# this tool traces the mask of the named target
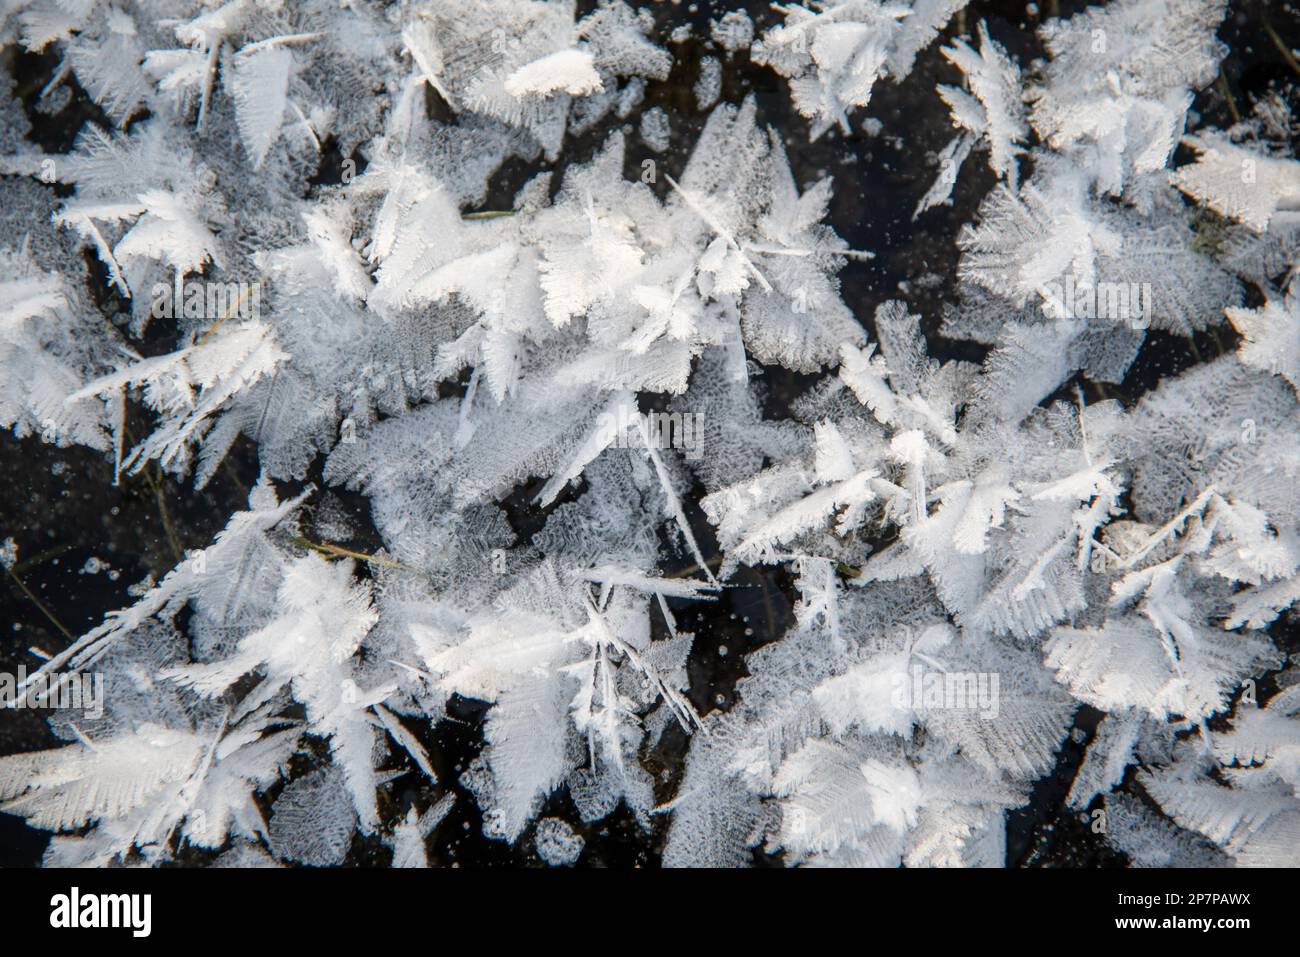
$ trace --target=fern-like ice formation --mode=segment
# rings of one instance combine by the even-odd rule
[[[55,83],[74,82],[103,112],[63,154],[8,140],[0,193],[31,215],[0,251],[0,424],[18,436],[95,449],[124,477],[154,465],[203,487],[242,437],[255,443],[262,478],[220,534],[102,623],[32,667],[7,703],[39,704],[89,673],[106,680],[102,715],[50,718],[64,746],[0,757],[0,808],[54,834],[48,864],[165,863],[191,847],[222,863],[341,864],[357,832],[388,843],[395,866],[420,866],[459,794],[473,794],[489,838],[529,844],[550,865],[581,860],[584,826],[623,808],[642,829],[666,831],[665,864],[742,865],[760,851],[803,865],[1003,866],[1007,816],[1056,765],[1061,744],[1085,708],[1102,716],[1066,803],[1108,813],[1107,841],[1136,863],[1300,864],[1300,687],[1280,637],[1300,591],[1300,246],[1294,238],[1300,168],[1275,133],[1277,115],[1188,134],[1189,161],[1171,169],[1194,94],[1217,76],[1221,0],[1122,0],[1041,26],[1046,62],[1029,71],[980,22],[958,37],[952,0],[789,4],[758,26],[739,12],[717,20],[694,96],[710,112],[686,159],[666,150],[677,124],[657,107],[642,111],[641,135],[661,156],[642,165],[620,129],[571,162],[565,150],[606,116],[627,119],[674,66],[650,12],[609,0],[581,19],[565,0],[482,0],[363,5],[186,1],[163,17],[152,2],[10,3],[0,41],[61,56]],[[988,347],[983,363],[934,358],[919,304],[890,299],[857,316],[842,299],[838,274],[856,252],[827,224],[833,180],[802,183],[753,98],[713,105],[738,52],[780,73],[815,139],[867,107],[876,82],[906,78],[918,53],[944,31],[953,81],[937,88],[956,131],[916,217],[951,197],[964,158],[980,149],[997,181],[961,235],[955,302],[945,305],[942,334]],[[693,680],[692,604],[717,602],[756,566],[786,568],[798,593],[788,631],[747,656],[735,701],[708,711]],[[1122,382],[1150,331],[1184,334],[1233,330],[1239,345],[1128,401],[1085,399],[1084,386]],[[307,477],[366,497],[382,548],[367,555],[314,539],[330,500]],[[485,704],[481,748],[456,781],[437,769],[434,731],[469,699]],[[778,365],[810,383],[783,418],[771,418],[761,372]],[[482,210],[492,176],[511,160],[538,168],[505,209]],[[679,782],[650,759],[665,734],[691,742]],[[395,810],[390,782],[410,774],[430,799]],[[337,186],[311,185],[322,153],[347,157]],[[193,283],[229,289],[218,310],[187,305]],[[1207,207],[1223,220],[1224,243],[1202,242]],[[98,293],[120,301],[125,322],[102,321]],[[510,518],[521,501],[539,518],[525,535]],[[127,426],[137,404],[152,424],[144,436]],[[577,816],[556,817],[561,792]]]

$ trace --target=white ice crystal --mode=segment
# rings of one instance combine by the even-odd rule
[[[811,120],[810,139],[816,139],[836,125],[846,134],[850,131],[848,111],[868,105],[875,82],[885,76],[897,82],[909,73],[917,53],[932,40],[957,10],[965,6],[965,0],[917,0],[913,4],[880,0],[850,0],[846,2],[792,3],[778,7],[785,21],[765,32],[750,51],[756,63],[767,65],[789,79],[791,98],[800,113]]]
[[[20,439],[86,447],[123,483],[160,472],[209,490],[223,463],[257,459],[258,480],[221,530],[78,637],[39,649],[0,707],[40,706],[91,677],[106,682],[101,713],[49,718],[60,745],[0,756],[0,809],[52,834],[47,864],[173,863],[185,848],[216,864],[343,865],[362,842],[399,867],[425,867],[458,800],[478,803],[484,833],[554,867],[592,860],[593,823],[620,812],[674,865],[744,865],[761,853],[806,866],[1003,866],[1008,818],[1060,764],[1071,726],[1097,725],[1064,804],[1111,817],[1105,840],[1137,865],[1300,863],[1300,686],[1281,639],[1300,596],[1300,187],[1285,100],[1277,91],[1231,131],[1204,127],[1192,100],[1219,75],[1223,0],[1123,0],[1043,22],[1034,64],[994,25],[956,19],[961,0],[811,2],[716,16],[695,45],[673,10],[605,0],[581,17],[569,0],[419,0],[404,4],[120,2],[33,0],[3,14],[0,42],[57,54],[47,98],[63,83],[99,108],[63,153],[6,134],[0,188],[24,229],[0,242],[0,425]],[[954,128],[935,140],[939,175],[914,208],[923,227],[954,201],[974,218],[942,238],[954,275],[865,296],[848,264],[870,258],[835,232],[853,176],[794,152],[786,103],[725,102],[751,64],[780,74],[812,137],[854,130],[880,81],[900,83],[939,34],[944,83],[911,81]],[[740,604],[751,581],[781,582],[790,614],[748,647],[734,688],[701,680],[711,614]],[[1149,380],[1140,355],[1152,333],[1225,345]],[[30,548],[17,529],[0,553],[15,578]],[[449,762],[442,732],[468,728],[472,754]],[[986,150],[988,193],[961,164]],[[675,62],[668,41],[705,51],[696,65]],[[1196,154],[1173,170],[1180,141]]]

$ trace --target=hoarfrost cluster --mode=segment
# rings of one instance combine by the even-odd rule
[[[674,865],[742,865],[765,853],[792,865],[1003,866],[1008,814],[1027,803],[1084,709],[1101,715],[1066,801],[1135,864],[1300,864],[1300,677],[1283,640],[1300,587],[1300,176],[1286,96],[1265,100],[1231,129],[1204,128],[1191,104],[1218,75],[1222,0],[1120,0],[1040,24],[1044,61],[1022,63],[956,0],[812,2],[720,15],[697,37],[621,0],[437,0],[384,4],[18,0],[5,6],[0,43],[59,60],[44,98],[72,86],[98,107],[65,154],[23,138],[23,106],[2,90],[5,235],[0,238],[0,424],[20,438],[96,450],[121,482],[156,468],[203,489],[241,441],[255,443],[260,479],[220,533],[84,635],[29,666],[7,704],[33,706],[81,673],[105,676],[103,715],[50,714],[62,747],[0,756],[0,809],[52,833],[48,865],[162,864],[193,848],[222,864],[341,864],[358,835],[384,844],[395,866],[419,866],[456,801],[476,801],[487,837],[530,847],[550,866],[581,862],[593,822],[626,813]],[[868,259],[827,225],[829,205],[852,176],[797,179],[789,153],[866,123],[877,85],[902,82],[932,46],[947,71],[936,90],[953,127],[914,219],[921,230],[968,177],[988,176],[989,191],[963,230],[950,302],[889,294],[855,315],[839,282],[847,263]],[[794,582],[790,627],[746,656],[734,699],[704,707],[690,617],[768,566]],[[1238,344],[1121,403],[1093,387],[1123,382],[1148,337],[1220,330]],[[686,159],[669,149],[680,117],[644,102],[687,38],[707,50],[685,102],[709,113]],[[802,126],[777,131],[726,79],[742,58],[772,73]],[[437,732],[465,699],[485,705],[478,753],[461,768],[436,767]],[[382,548],[365,553],[330,541],[329,502],[364,495]],[[506,208],[485,208],[492,177],[505,167],[533,169]],[[777,414],[765,380],[775,366],[809,384]],[[667,735],[688,743],[683,773],[668,773],[651,755]],[[971,343],[982,361],[935,357],[938,339]],[[419,800],[398,807],[392,782],[419,780]],[[341,160],[336,182],[316,175],[330,153]],[[510,519],[521,507],[537,518],[526,535]],[[578,158],[575,145],[594,130],[610,131]]]

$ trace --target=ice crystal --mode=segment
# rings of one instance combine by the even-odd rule
[[[1109,815],[1105,841],[1137,864],[1296,864],[1300,833],[1296,673],[1284,637],[1300,593],[1300,189],[1288,101],[1277,91],[1231,130],[1212,129],[1190,105],[1218,74],[1223,0],[1124,0],[1042,23],[1036,64],[984,22],[951,21],[961,0],[784,4],[756,22],[739,10],[719,15],[696,40],[667,13],[606,0],[582,17],[566,0],[436,0],[384,5],[189,3],[164,17],[153,3],[35,0],[5,13],[0,41],[58,55],[44,107],[61,83],[98,108],[63,153],[39,149],[9,93],[0,90],[6,233],[0,253],[0,424],[18,438],[89,449],[121,484],[141,475],[211,487],[227,459],[256,456],[259,479],[223,528],[87,631],[35,656],[0,704],[39,707],[103,681],[99,713],[49,718],[61,745],[0,756],[0,809],[52,833],[47,864],[168,863],[187,849],[218,865],[342,865],[362,842],[400,867],[427,866],[440,826],[460,800],[478,803],[484,833],[556,867],[590,859],[591,823],[615,814],[660,837],[666,865],[742,865],[765,853],[795,866],[1001,866],[1008,818],[1058,766],[1072,725],[1099,721],[1064,801],[1071,812]],[[974,216],[955,237],[954,274],[865,299],[840,282],[848,264],[870,258],[833,229],[847,177],[808,172],[756,95],[729,102],[741,66],[775,70],[813,138],[866,121],[877,82],[902,83],[935,41],[946,82],[921,88],[955,129],[932,141],[941,169],[915,207],[919,230],[958,196]],[[728,608],[753,576],[789,583],[789,620],[748,648],[735,688],[701,680],[701,655],[724,652],[697,609]],[[1146,382],[1138,355],[1152,340],[1206,334],[1230,344]],[[442,730],[469,725],[473,754],[448,774]],[[8,575],[29,548],[21,535],[0,547]],[[706,51],[696,63],[676,63],[668,42]],[[663,85],[675,69],[687,84],[674,100]]]

